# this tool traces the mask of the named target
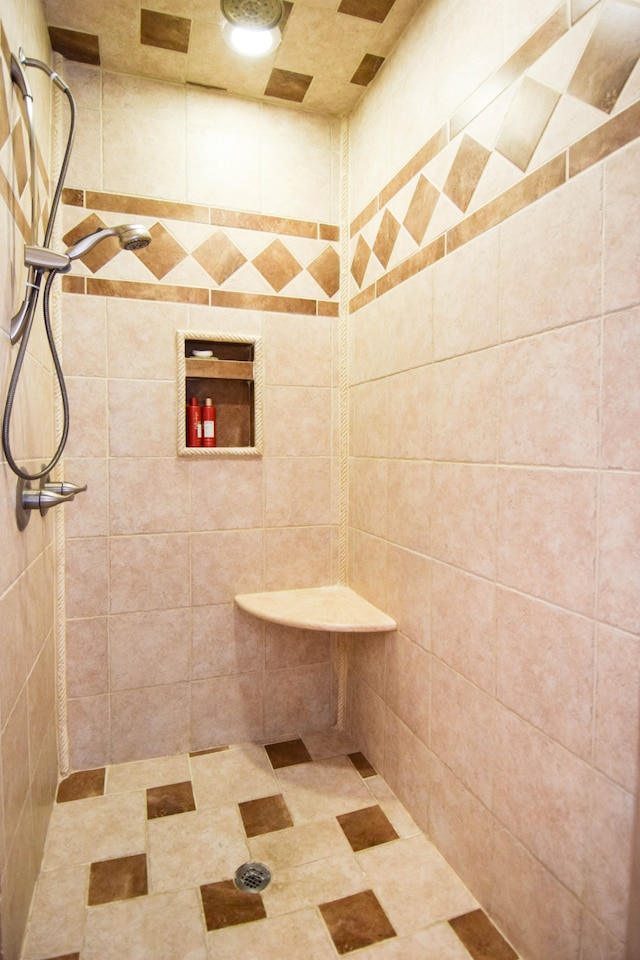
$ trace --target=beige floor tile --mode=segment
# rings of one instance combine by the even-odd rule
[[[356,748],[350,736],[345,731],[334,728],[329,730],[306,734],[302,738],[312,758],[316,760],[343,755],[354,752]]]
[[[88,914],[82,960],[148,960],[206,960],[207,956],[204,925],[198,890],[192,889],[170,894],[163,894],[107,904],[91,908]]]
[[[255,744],[244,744],[222,752],[190,758],[192,776],[197,809],[225,805],[277,794],[280,790],[263,747]]]
[[[214,809],[198,810],[150,821],[148,825],[149,865],[149,891],[155,893],[203,884],[231,878],[239,866],[251,859],[237,805]]]
[[[190,779],[189,759],[186,753],[172,756],[112,765],[107,768],[105,794],[111,794],[182,782]]]
[[[43,860],[43,869],[47,870],[69,865],[145,852],[146,830],[146,802],[144,790],[131,793],[80,800],[54,806],[50,822]]]
[[[349,759],[345,757],[338,757],[282,769],[276,772],[281,791],[296,823],[326,818],[371,805],[371,794]]]
[[[420,931],[408,937],[398,938],[374,945],[365,949],[357,955],[372,960],[470,960],[470,956],[452,929],[445,923],[439,923]]]
[[[397,933],[401,936],[413,933],[426,925],[451,918],[476,909],[477,902],[429,841],[423,835],[391,842],[356,854],[358,862],[367,874],[372,888],[378,897]]]
[[[420,830],[403,805],[379,775],[367,779],[366,783],[372,794],[398,833],[400,837],[407,837],[419,834]]]
[[[236,960],[240,957],[264,960],[299,960],[304,957],[314,960],[335,960],[336,955],[325,926],[317,911],[311,908],[283,916],[269,918],[240,926],[207,933],[210,960]]]
[[[81,950],[84,932],[89,875],[89,864],[47,871],[40,874],[36,888],[22,954],[24,960],[35,960],[47,956],[60,956]]]
[[[314,821],[287,829],[253,838],[249,842],[252,859],[265,863],[272,870],[282,870],[302,864],[324,859],[328,857],[351,854],[351,848],[336,819],[332,818],[324,821]]]
[[[275,872],[269,886],[263,891],[262,896],[268,917],[285,914],[311,906],[342,898],[367,889],[371,884],[352,853],[350,856],[333,857]]]

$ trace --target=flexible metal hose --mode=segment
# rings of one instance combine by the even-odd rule
[[[43,270],[36,270],[33,286],[30,291],[29,312],[11,378],[4,411],[2,431],[2,444],[8,465],[17,476],[27,481],[38,480],[48,475],[59,460],[63,452],[69,432],[69,404],[63,372],[56,347],[50,320],[50,294],[52,283],[59,271],[53,270],[49,272],[43,293],[43,313],[46,333],[60,390],[63,409],[63,427],[60,441],[52,459],[36,473],[29,473],[17,465],[12,453],[10,441],[10,428],[15,396],[31,331],[43,274]],[[65,95],[69,101],[70,121],[67,143],[53,198],[45,235],[44,246],[49,247],[74,142],[76,123],[76,108],[75,101],[68,87],[55,71],[39,60],[24,58],[22,63],[43,70]]]

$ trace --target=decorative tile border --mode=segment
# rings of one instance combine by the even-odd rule
[[[86,255],[74,269],[75,276],[63,277],[63,291],[71,293],[186,303],[308,315],[337,316],[339,284],[339,228],[331,224],[262,215],[138,197],[72,189],[64,190],[65,244],[71,244],[83,236],[121,221],[134,218],[150,229],[152,244],[133,253],[122,253],[116,239],[105,240]]]
[[[413,275],[518,212],[640,135],[640,5],[637,0],[583,3],[571,21],[567,0],[500,69],[491,75],[353,221],[350,228],[351,313]]]

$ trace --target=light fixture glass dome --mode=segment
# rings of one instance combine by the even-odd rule
[[[267,55],[277,48],[281,41],[281,32],[277,26],[271,29],[243,26],[227,22],[223,28],[223,38],[229,47],[236,52],[251,57],[259,57]]]
[[[281,33],[278,26],[283,14],[282,0],[221,0],[221,11],[226,22],[223,28],[223,38],[230,48],[244,55],[256,57],[264,56],[276,49],[281,40]]]

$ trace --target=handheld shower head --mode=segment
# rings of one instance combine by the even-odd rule
[[[98,243],[109,237],[117,236],[122,248],[126,250],[136,250],[145,247],[151,243],[151,235],[145,227],[139,224],[125,224],[113,227],[100,229],[78,240],[67,249],[66,254],[70,261],[80,258],[90,252]]]

